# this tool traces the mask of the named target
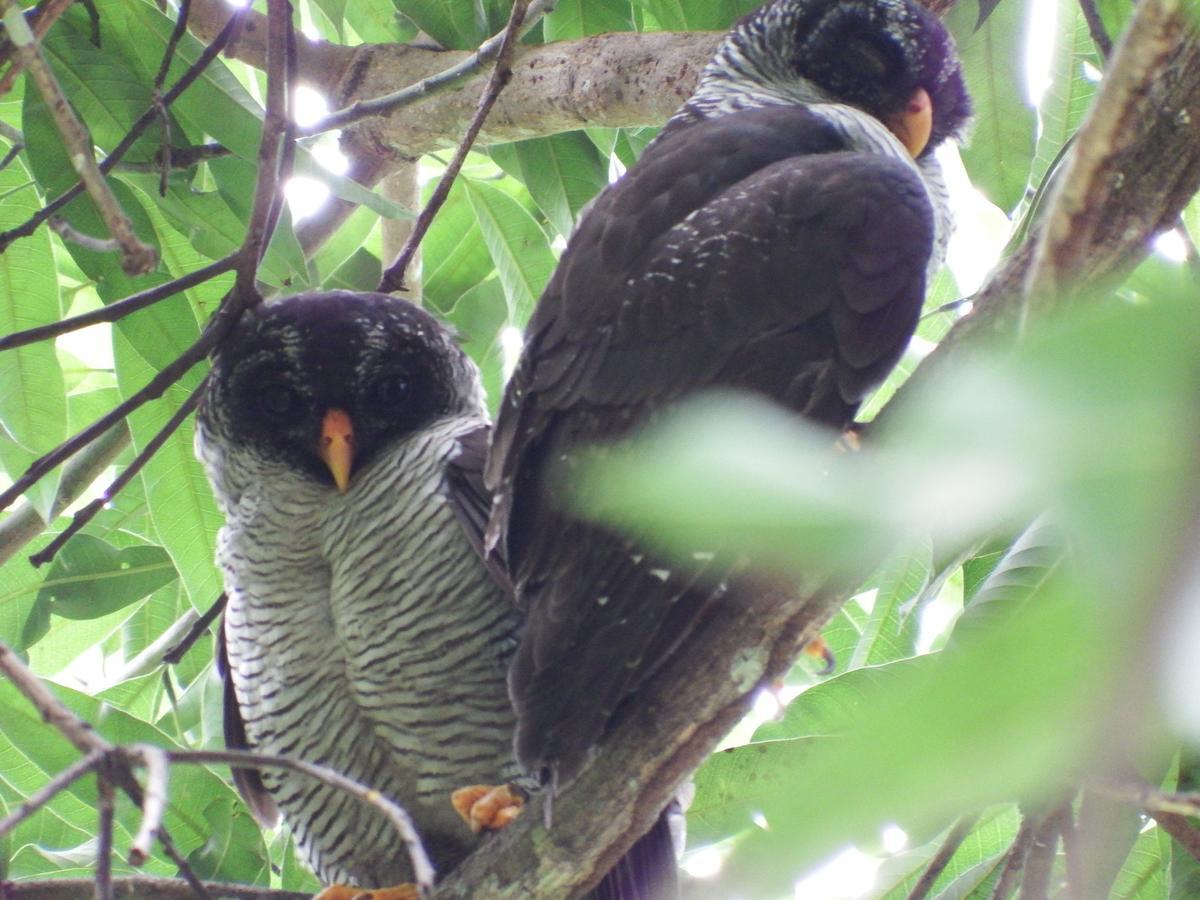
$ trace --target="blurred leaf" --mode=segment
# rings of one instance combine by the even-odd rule
[[[803,768],[811,749],[813,739],[762,741],[720,751],[710,756],[695,774],[696,795],[687,813],[687,837],[690,845],[701,845],[725,838],[755,826],[752,819],[758,808],[754,803],[746,801],[753,791],[759,794],[772,790],[789,790],[796,771]]]
[[[463,179],[458,179],[452,187],[446,202],[440,210],[422,244],[423,290],[425,303],[444,314],[452,308],[462,294],[488,277],[496,270],[479,226]],[[427,185],[427,191],[432,191],[432,185]]]
[[[772,828],[751,832],[703,897],[783,889],[811,862],[848,840],[860,839],[888,820],[918,830],[996,801],[1061,789],[1057,782],[1087,752],[1104,720],[1108,643],[1114,636],[1111,623],[1087,622],[1090,597],[1074,595],[1066,581],[1047,592],[1005,628],[988,632],[961,649],[911,660],[882,686],[866,692],[861,710],[837,741],[817,742],[786,790],[748,785],[743,800],[760,808]],[[1058,635],[1071,628],[1078,640],[1065,647]]]
[[[849,663],[851,669],[914,655],[917,632],[916,618],[910,614],[913,605],[932,575],[932,544],[927,538],[904,548],[887,560],[871,581],[876,587],[875,601],[861,638]]]
[[[990,16],[1000,1],[1001,0],[979,0],[979,14],[976,23],[976,29],[982,26]]]
[[[977,896],[969,892],[978,887],[995,869],[1000,867],[1019,827],[1019,816],[1014,805],[994,807],[983,815],[963,840],[934,884],[930,896],[944,900]],[[945,838],[945,832],[925,847],[904,853],[885,861],[876,875],[876,886],[889,889],[881,900],[905,900],[923,874],[928,863]]]
[[[1158,900],[1167,896],[1170,882],[1169,867],[1172,854],[1171,838],[1160,828],[1154,827],[1142,832],[1117,876],[1110,895],[1113,900]]]
[[[498,279],[490,279],[466,291],[447,315],[447,320],[457,329],[463,348],[479,367],[490,408],[494,411],[502,398],[505,379],[504,355],[501,343],[501,332],[507,324],[507,308],[504,291]]]
[[[633,0],[636,4],[649,12],[663,29],[679,31],[694,30],[726,30],[740,17],[762,5],[758,0],[710,0],[704,3],[691,3],[686,0]]]

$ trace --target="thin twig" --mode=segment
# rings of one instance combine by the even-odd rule
[[[288,113],[287,58],[288,33],[291,28],[291,6],[283,0],[268,0],[267,77],[266,104],[257,161],[258,172],[253,203],[245,237],[239,253],[235,291],[253,303],[257,293],[255,286],[257,268],[269,241],[274,208],[280,192],[282,151],[285,135],[290,134],[292,126]]]
[[[108,184],[96,161],[93,142],[86,127],[75,114],[50,66],[43,57],[33,33],[29,28],[18,4],[12,3],[5,12],[4,21],[18,57],[38,88],[60,135],[71,162],[112,237],[120,245],[122,269],[129,275],[143,274],[154,269],[158,260],[157,250],[137,238],[131,221]]]
[[[1023,817],[1016,837],[1008,852],[1001,875],[991,895],[992,900],[1007,900],[1016,888],[1024,868],[1026,859],[1042,822],[1042,817],[1026,812]]]
[[[98,835],[95,874],[95,900],[112,900],[113,895],[112,882],[112,863],[114,807],[113,785],[99,772],[96,779],[97,787]]]
[[[174,434],[196,407],[207,380],[207,376],[180,406],[167,422],[146,444],[101,494],[77,512],[68,526],[64,529],[44,548],[31,556],[29,561],[36,568],[52,560],[67,542],[98,515],[140,471],[172,434]]]
[[[69,710],[23,662],[4,643],[0,641],[0,673],[5,674],[41,715],[43,720],[55,728],[83,754],[100,752],[106,761],[109,776],[139,807],[144,803],[143,791],[124,760],[111,756],[114,746],[96,733],[92,726]],[[158,836],[164,854],[175,864],[195,895],[203,900],[212,899],[188,862],[175,846],[166,828],[161,827]]]
[[[1106,60],[1111,56],[1113,48],[1112,41],[1108,34],[1101,17],[1096,7],[1094,0],[1079,0],[1079,5],[1088,27],[1092,39],[1102,58]]]
[[[53,779],[27,799],[12,813],[0,821],[0,838],[6,836],[21,823],[44,806],[60,793],[90,772],[95,771],[105,756],[105,750],[93,750],[67,768],[58,773]]]
[[[192,625],[188,632],[180,641],[165,652],[162,657],[162,662],[169,665],[177,664],[207,630],[224,609],[227,603],[227,594],[223,591],[215,602]]]
[[[29,26],[32,30],[36,38],[40,39],[66,10],[72,5],[73,0],[49,0],[36,8],[29,20]],[[0,98],[10,91],[16,75],[22,71],[22,67],[18,64],[14,64],[0,80]],[[6,40],[7,49],[12,50],[12,42]]]
[[[82,314],[0,337],[0,352],[55,337],[99,323],[116,321],[160,301],[205,282],[234,268],[238,258],[235,253],[213,262],[195,271],[166,283],[139,292],[121,300]]]
[[[249,7],[245,6],[236,10],[219,34],[203,51],[197,59],[162,98],[162,103],[168,106],[197,79],[225,47],[239,26]],[[81,181],[57,197],[35,213],[24,223],[0,234],[0,252],[17,239],[31,235],[41,223],[56,213],[83,192],[84,187]],[[105,158],[98,167],[101,173],[106,173],[116,166],[142,135],[148,126],[157,120],[157,107],[153,104],[134,123],[124,138]]]
[[[56,516],[77,499],[104,471],[130,443],[130,434],[126,424],[120,422],[70,460],[64,467],[59,483],[58,492],[51,506],[51,517]],[[41,515],[32,503],[25,502],[0,522],[0,565],[6,562],[25,546],[39,536],[45,528]]]
[[[934,885],[963,842],[978,822],[979,814],[969,814],[959,819],[952,828],[934,856],[925,869],[921,877],[908,895],[907,900],[924,900],[930,893]]]
[[[142,821],[128,853],[127,859],[130,866],[141,867],[147,861],[152,847],[160,831],[167,800],[167,788],[169,773],[168,757],[165,751],[160,748],[144,744],[140,744],[127,749],[130,756],[139,761],[146,768],[146,780],[142,810]]]
[[[182,763],[199,764],[222,763],[237,767],[281,768],[299,772],[347,793],[382,812],[389,820],[403,841],[408,852],[418,886],[423,890],[430,890],[433,886],[435,871],[410,816],[402,807],[372,788],[360,784],[329,768],[282,756],[234,750],[220,751],[166,751],[167,759],[173,764]]]
[[[508,31],[507,27],[487,40],[472,54],[455,65],[395,92],[355,103],[348,107],[333,112],[319,121],[299,129],[298,133],[302,138],[342,128],[366,118],[387,115],[398,109],[418,102],[454,87],[483,69],[494,59],[498,57]],[[527,4],[523,28],[518,37],[533,27],[542,16],[553,10],[557,0],[533,0]]]
[[[1071,817],[1071,809],[1068,801],[1042,818],[1027,855],[1019,900],[1047,900],[1050,881],[1053,871],[1063,819]]]
[[[1190,855],[1200,862],[1200,831],[1193,826],[1186,817],[1175,813],[1161,812],[1150,813],[1157,824],[1161,827]]]
[[[378,290],[384,292],[404,290],[406,270],[438,211],[444,203],[468,153],[500,93],[512,78],[511,61],[516,42],[530,0],[514,0],[508,23],[502,33],[496,56],[496,64],[480,99],[477,110],[452,160],[445,170],[429,201],[420,213],[404,246],[394,262],[383,273]]]
[[[1152,814],[1165,813],[1191,817],[1200,816],[1200,792],[1165,792],[1146,782],[1130,779],[1088,785],[1089,789],[1103,796],[1138,807]]]
[[[113,238],[100,238],[85,234],[75,228],[63,218],[54,215],[48,222],[50,228],[65,241],[73,243],[95,252],[102,253],[115,252],[121,249],[120,244]]]

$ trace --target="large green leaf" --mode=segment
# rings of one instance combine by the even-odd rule
[[[173,560],[193,604],[200,609],[207,609],[222,590],[222,582],[213,562],[216,534],[222,521],[202,469],[193,452],[193,421],[190,417],[166,442],[146,465],[141,475],[156,533]],[[195,368],[183,381],[167,391],[163,398],[146,405],[130,416],[129,422],[135,448],[141,449],[166,422],[175,410],[198,385],[201,375]],[[136,390],[156,373],[152,365],[137,351],[119,329],[113,336],[118,379],[123,395]],[[191,316],[184,301],[181,314]]]
[[[592,141],[581,132],[570,132],[547,137],[491,147],[492,158],[510,174],[524,182],[534,200],[561,236],[566,237],[573,231],[579,212],[607,185],[606,166]]]
[[[74,536],[58,554],[38,594],[30,622],[20,644],[22,650],[41,638],[49,627],[50,616],[55,615],[70,619],[96,619],[118,610],[147,596],[176,577],[175,569],[166,553],[159,547],[136,546],[120,549],[87,533]]]
[[[66,434],[67,409],[63,377],[53,344],[45,341],[0,354],[0,461],[11,477],[15,478],[37,457],[56,446]],[[0,335],[58,320],[60,314],[54,255],[45,228],[16,242],[0,254]],[[21,161],[15,160],[0,172],[0,231],[23,223],[40,205],[40,200]],[[45,478],[28,493],[44,518],[48,518],[57,487],[56,474]]]
[[[763,5],[755,0],[712,0],[702,3],[689,2],[685,0],[634,0],[637,4],[647,11],[664,30],[726,30],[737,18]]]
[[[508,300],[510,322],[523,326],[555,267],[555,257],[547,245],[545,234],[529,213],[515,200],[503,192],[489,185],[466,178],[463,182],[486,245],[491,255]]]
[[[551,12],[544,17],[543,23],[545,40],[549,42],[573,39],[589,35],[632,30],[634,26],[629,0],[560,0]]]
[[[973,183],[1004,211],[1011,212],[1024,196],[1034,155],[1036,127],[1035,113],[1026,101],[1019,63],[1024,55],[1026,4],[1019,2],[1001,3],[980,29],[974,29],[979,7],[974,3],[959,3],[947,14],[946,22],[958,42],[965,77],[974,102],[976,119],[971,139],[962,152],[963,160]]]

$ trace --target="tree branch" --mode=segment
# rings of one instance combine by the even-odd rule
[[[94,881],[88,877],[15,882],[0,882],[0,898],[18,900],[76,900],[93,895]],[[152,877],[124,877],[112,879],[113,900],[193,900],[195,895],[187,884],[180,880]],[[204,886],[212,896],[227,900],[311,900],[312,894],[223,883],[204,882]]]

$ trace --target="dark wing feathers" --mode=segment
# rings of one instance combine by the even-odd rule
[[[491,430],[488,425],[481,425],[459,437],[457,451],[446,465],[445,480],[445,491],[458,522],[468,540],[484,560],[495,581],[511,594],[512,590],[503,547],[498,547],[490,553],[484,549],[484,538],[492,503],[492,495],[484,483],[483,474]]]
[[[564,778],[576,769],[624,698],[685,633],[701,608],[721,592],[719,563],[674,568],[639,556],[632,540],[565,517],[546,472],[570,464],[573,448],[621,438],[687,392],[721,385],[759,391],[836,429],[848,424],[865,395],[896,362],[916,325],[933,238],[933,212],[920,178],[905,160],[848,152],[830,125],[801,107],[773,107],[736,113],[693,126],[648,149],[636,167],[598,199],[574,236],[529,325],[526,350],[510,385],[495,431],[487,479],[499,492],[488,539],[507,548],[511,570],[527,611],[527,627],[509,679],[519,717],[518,756],[531,769],[554,764]]]
[[[225,624],[223,615],[218,629],[216,661],[218,673],[223,680],[223,726],[226,748],[233,750],[250,750],[249,746],[229,664],[224,631]],[[261,772],[255,768],[233,767],[231,771],[235,786],[257,821],[264,827],[273,827],[279,822],[279,809],[263,782]]]

